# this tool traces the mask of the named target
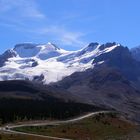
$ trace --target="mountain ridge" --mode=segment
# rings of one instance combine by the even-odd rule
[[[61,80],[65,77],[70,75],[75,72],[80,71],[84,71],[89,68],[93,67],[92,61],[99,55],[110,52],[111,51],[117,47],[119,47],[119,44],[115,43],[108,43],[105,45],[101,45],[97,43],[91,43],[86,47],[80,50],[76,51],[67,51],[59,48],[55,45],[51,43],[45,44],[44,45],[36,44],[25,43],[23,44],[18,44],[12,49],[7,51],[3,54],[0,57],[0,65],[1,69],[0,80],[14,80],[19,79],[23,80],[28,79],[32,81],[34,78],[42,76],[43,77],[41,82],[45,84],[47,84]],[[9,74],[11,76],[6,76]],[[54,68],[57,67],[57,69]]]
[[[48,58],[43,60],[38,57],[26,57],[22,58],[16,55],[11,55],[7,58],[0,59],[4,64],[4,65],[0,67],[0,75],[1,81],[14,80],[23,80],[38,84],[37,85],[43,94],[40,96],[45,98],[45,95],[48,95],[48,91],[53,97],[65,100],[71,100],[77,102],[84,103],[96,106],[103,107],[110,109],[114,109],[117,111],[122,113],[123,115],[132,120],[140,123],[140,87],[140,62],[133,57],[132,51],[120,44],[114,43],[107,43],[101,45],[97,43],[91,43],[86,47],[82,49],[77,51],[65,52],[59,56]],[[17,92],[11,94],[11,96],[17,95]]]

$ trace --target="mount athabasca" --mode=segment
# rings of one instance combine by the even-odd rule
[[[91,43],[82,49],[77,51],[67,51],[58,47],[52,43],[42,44],[24,43],[15,45],[15,47],[6,51],[0,55],[0,95],[3,95],[5,90],[10,97],[14,93],[14,97],[17,97],[17,92],[9,94],[6,89],[2,89],[3,84],[13,88],[19,85],[31,87],[40,91],[39,93],[34,96],[41,98],[42,98],[49,93],[49,95],[60,99],[69,100],[88,104],[115,110],[121,113],[128,118],[136,122],[140,122],[140,56],[140,47],[138,47],[131,49],[120,44],[114,42],[112,43],[101,44],[97,43]],[[23,96],[25,92],[22,92],[22,96]],[[33,96],[31,93],[29,97]],[[29,94],[26,93],[27,97]],[[44,94],[39,94],[42,92]]]

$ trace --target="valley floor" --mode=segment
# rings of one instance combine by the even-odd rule
[[[74,122],[64,123],[56,125],[36,126],[31,126],[25,127],[15,128],[16,131],[24,132],[34,134],[44,135],[62,138],[66,138],[74,140],[140,140],[140,127],[133,124],[129,122],[123,120],[114,114],[110,113],[106,114],[101,113],[88,118],[87,118]],[[3,140],[7,140],[9,139],[5,139]]]
[[[15,134],[7,134],[1,133],[0,136],[0,140],[51,140],[53,139],[46,138],[42,138],[34,136],[30,136]]]

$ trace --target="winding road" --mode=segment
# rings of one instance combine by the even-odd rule
[[[73,119],[62,121],[55,121],[51,122],[39,123],[29,124],[15,125],[3,127],[0,127],[0,131],[11,133],[15,134],[19,134],[23,135],[32,136],[43,138],[47,138],[55,140],[71,140],[73,139],[62,138],[47,136],[35,134],[27,133],[23,132],[19,132],[12,129],[16,128],[30,126],[38,126],[53,125],[57,125],[69,123],[76,122],[89,117],[96,115],[100,113],[109,113],[112,111],[97,111],[99,112],[95,112],[89,113],[87,114]]]

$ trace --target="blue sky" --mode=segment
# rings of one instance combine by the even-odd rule
[[[12,48],[15,44],[25,42],[43,43],[52,42],[58,45],[58,46],[67,50],[75,50],[79,49],[83,47],[87,44],[91,42],[97,42],[101,43],[112,42],[117,42],[129,47],[140,45],[140,7],[140,0],[0,0],[0,53],[8,48]]]

